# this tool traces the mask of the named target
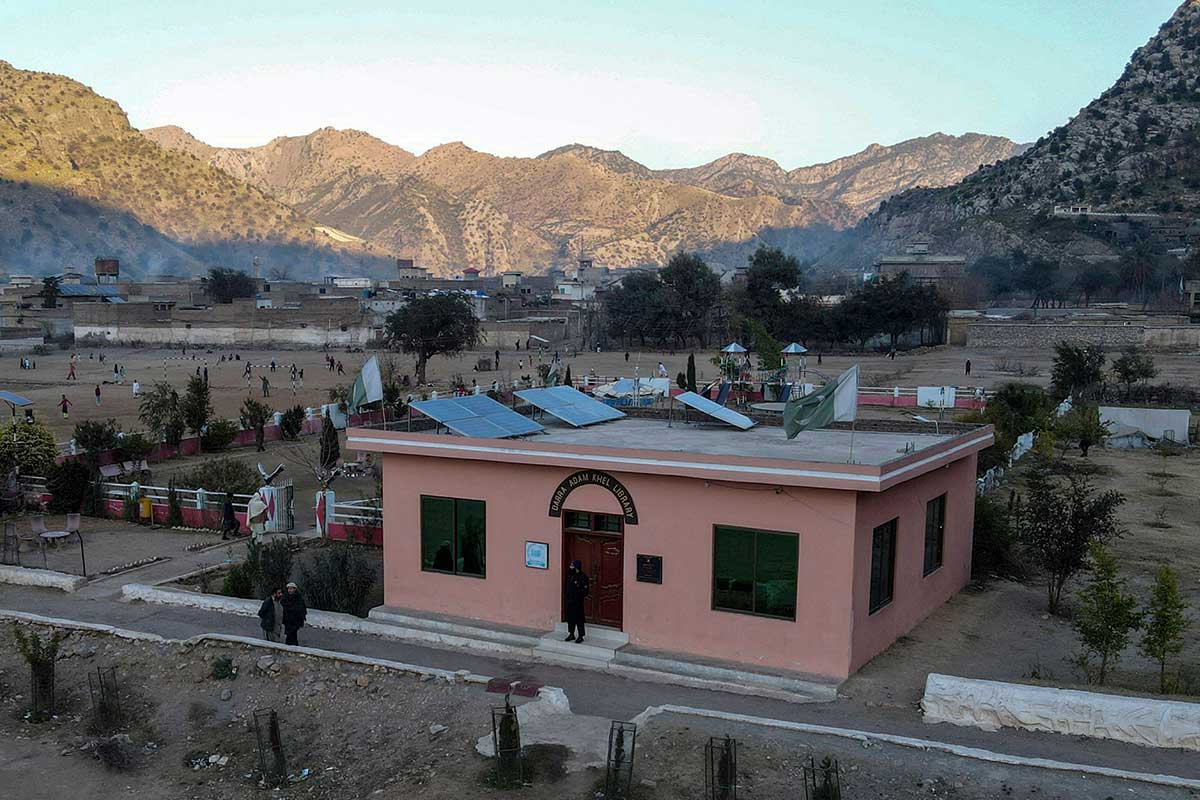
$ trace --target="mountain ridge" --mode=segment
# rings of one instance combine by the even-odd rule
[[[918,235],[931,238],[934,249],[962,253],[971,258],[1017,250],[1054,259],[1119,257],[1120,247],[1107,240],[1102,230],[1088,222],[1054,216],[1055,205],[1086,206],[1097,212],[1151,212],[1167,215],[1200,214],[1200,0],[1186,0],[1145,44],[1134,51],[1122,73],[1107,90],[1018,156],[986,167],[950,186],[934,189],[913,189],[890,198],[856,227],[850,243],[827,256],[829,262],[862,264]]]

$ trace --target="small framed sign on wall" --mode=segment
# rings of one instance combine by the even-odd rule
[[[525,566],[528,568],[543,569],[548,569],[548,556],[549,546],[547,542],[525,541]]]

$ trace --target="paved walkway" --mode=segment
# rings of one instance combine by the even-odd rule
[[[466,669],[477,674],[533,681],[565,689],[575,713],[629,720],[650,706],[669,704],[935,740],[1016,755],[1200,779],[1200,761],[1193,752],[1143,748],[1110,741],[1016,731],[989,733],[967,728],[922,723],[918,709],[871,707],[853,700],[803,705],[776,700],[636,681],[604,673],[490,657],[470,652],[437,649],[379,637],[317,629],[304,629],[300,638],[303,645],[451,670]],[[48,590],[0,585],[0,608],[110,625],[181,639],[203,633],[257,635],[256,619],[181,607],[122,602],[119,597],[123,582],[150,582],[152,575],[133,572],[120,581],[101,581],[74,595]]]

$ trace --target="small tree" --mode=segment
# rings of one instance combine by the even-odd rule
[[[1101,421],[1098,405],[1078,405],[1052,422],[1051,428],[1057,444],[1062,448],[1064,455],[1067,448],[1073,445],[1078,446],[1083,457],[1087,457],[1091,446],[1102,446],[1109,435],[1109,424]]]
[[[79,513],[89,491],[92,471],[78,460],[65,460],[60,464],[54,465],[47,473],[47,491],[51,497],[47,509],[54,514]]]
[[[1094,675],[1088,669],[1090,681],[1094,676],[1096,685],[1104,685],[1110,665],[1115,664],[1128,644],[1131,636],[1141,625],[1142,615],[1137,609],[1137,599],[1130,593],[1125,591],[1126,580],[1118,576],[1118,565],[1114,556],[1099,541],[1092,541],[1089,546],[1091,577],[1088,583],[1079,593],[1073,621],[1073,626],[1079,636],[1083,651],[1080,661],[1087,666],[1093,657],[1099,658],[1099,663]]]
[[[310,605],[316,608],[365,617],[371,605],[371,592],[376,580],[376,572],[371,560],[362,548],[345,544],[335,545],[317,550],[310,562],[301,562],[300,569],[306,597]]]
[[[238,298],[252,298],[257,290],[256,281],[244,271],[223,267],[210,269],[206,282],[209,295],[215,303],[229,303]]]
[[[1158,569],[1150,601],[1144,610],[1145,624],[1140,646],[1140,654],[1160,664],[1160,691],[1166,695],[1168,689],[1166,666],[1169,658],[1183,651],[1183,634],[1191,622],[1185,613],[1189,605],[1179,596],[1177,573],[1165,564]]]
[[[688,391],[697,392],[696,373],[696,367],[694,354],[689,354],[686,369],[686,388]]]
[[[242,403],[240,420],[243,427],[253,429],[255,434],[256,451],[260,452],[265,451],[264,441],[266,424],[273,418],[274,411],[270,406],[258,400],[249,397]]]
[[[182,512],[182,507],[176,485],[174,475],[169,480],[167,500],[168,509],[167,524],[170,527],[182,527],[184,523]]]
[[[1092,396],[1094,389],[1103,381],[1103,370],[1106,359],[1103,348],[1098,345],[1079,345],[1069,342],[1060,342],[1055,347],[1055,356],[1051,373],[1051,388],[1056,398],[1062,399],[1070,396],[1074,402]]]
[[[296,405],[283,411],[281,415],[280,426],[281,436],[287,440],[293,440],[297,439],[302,429],[305,418],[305,412],[302,406]]]
[[[426,367],[429,359],[436,355],[455,355],[478,344],[480,336],[480,323],[469,301],[457,294],[419,296],[388,316],[385,326],[387,337],[391,345],[414,357],[417,382],[423,385],[426,381]]]
[[[44,638],[33,631],[27,632],[19,628],[14,631],[18,652],[30,667],[31,675],[31,697],[30,716],[32,721],[37,722],[50,718],[54,714],[55,696],[55,664],[58,658],[61,643],[66,636],[58,631]]]
[[[332,470],[337,464],[340,458],[340,449],[338,433],[328,412],[325,413],[319,441],[319,466],[325,470]]]
[[[264,596],[275,588],[283,588],[291,578],[294,559],[290,544],[283,540],[275,540],[254,550],[258,560],[258,568],[255,572],[258,580],[257,588],[260,596]]]
[[[61,276],[54,275],[44,277],[42,283],[42,288],[39,294],[42,299],[42,307],[48,309],[52,309],[57,307],[57,301],[61,293],[60,287],[62,279]]]
[[[156,382],[149,391],[143,394],[139,403],[139,419],[147,426],[157,439],[165,442],[170,445],[178,445],[183,435],[186,426],[183,415],[181,399],[173,387],[164,381]]]
[[[566,367],[565,372],[563,379],[563,385],[570,387],[573,387],[573,379],[569,363]]]
[[[1114,377],[1121,383],[1125,385],[1125,395],[1126,399],[1131,397],[1134,385],[1143,384],[1147,381],[1154,378],[1158,373],[1153,357],[1149,354],[1145,353],[1135,346],[1130,346],[1124,350],[1120,356],[1113,361],[1112,370]]]
[[[194,435],[200,436],[205,426],[212,417],[211,393],[208,385],[202,377],[193,375],[189,378],[187,388],[181,404],[181,409],[183,421],[188,430],[192,431]]]
[[[14,422],[0,430],[0,472],[7,475],[15,467],[19,467],[21,474],[28,475],[46,476],[56,461],[58,454],[58,449],[54,436],[41,421],[27,422]]]
[[[1089,546],[1094,540],[1103,543],[1123,533],[1115,512],[1125,501],[1125,496],[1114,490],[1097,493],[1089,479],[1085,475],[1069,474],[1065,487],[1055,482],[1044,464],[1038,464],[1028,478],[1028,501],[1021,513],[1018,537],[1032,562],[1041,566],[1046,576],[1049,612],[1057,615],[1064,586],[1084,567]]]

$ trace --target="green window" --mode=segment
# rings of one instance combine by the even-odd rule
[[[795,620],[798,567],[798,534],[784,533],[720,526],[714,527],[713,609]]]
[[[927,502],[925,531],[923,575],[928,575],[942,566],[943,561],[946,495],[944,494]]]
[[[486,552],[485,505],[484,501],[425,496],[421,496],[421,545],[423,570],[484,577]]]
[[[889,604],[893,600],[895,556],[897,533],[897,520],[894,519],[875,528],[872,537],[872,556],[870,582],[870,594],[869,613],[874,613]]]

